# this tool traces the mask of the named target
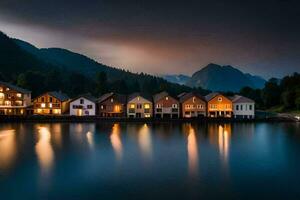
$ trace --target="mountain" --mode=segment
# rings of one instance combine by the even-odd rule
[[[191,77],[184,75],[181,74],[177,75],[163,75],[162,78],[170,82],[175,83],[182,85],[185,85],[190,78]]]
[[[96,96],[108,91],[117,92],[125,94],[142,91],[145,93],[153,94],[165,90],[174,95],[183,92],[191,91],[191,88],[177,84],[171,83],[161,78],[142,73],[134,73],[102,64],[95,61],[85,56],[65,49],[55,48],[50,48],[40,49],[25,41],[10,38],[0,31],[0,80],[6,81],[28,89],[33,91],[33,97],[47,91],[60,90],[68,94],[72,97],[84,93],[90,93]]]
[[[229,91],[238,92],[242,87],[248,86],[254,88],[261,88],[264,86],[265,80],[257,76],[253,76],[249,74],[246,74],[235,68],[231,66],[222,66],[212,63],[198,71],[193,74],[191,78],[187,81],[186,85],[192,87],[202,87],[202,88],[214,91]]]

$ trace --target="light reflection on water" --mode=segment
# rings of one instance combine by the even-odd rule
[[[300,144],[299,127],[294,125],[266,124],[219,124],[215,123],[207,124],[184,123],[174,124],[168,124],[160,123],[156,124],[94,123],[56,123],[52,124],[14,124],[7,126],[0,125],[0,192],[14,191],[10,187],[17,184],[20,189],[27,192],[24,198],[32,196],[40,187],[45,194],[44,199],[60,198],[62,194],[65,199],[71,198],[74,192],[80,198],[90,195],[94,197],[114,197],[118,199],[123,198],[122,194],[135,193],[154,199],[160,197],[161,193],[177,198],[185,199],[187,193],[193,193],[192,197],[204,197],[203,199],[214,197],[218,199],[227,195],[224,188],[229,187],[231,191],[238,191],[242,198],[253,194],[251,188],[262,188],[273,184],[276,180],[283,184],[293,182],[293,178],[300,177],[299,169],[300,165]],[[215,185],[222,187],[220,194],[215,192]],[[114,167],[115,161],[123,163],[116,168]],[[153,196],[152,190],[159,191],[158,196]],[[1,177],[6,177],[9,183],[1,181]],[[243,197],[243,192],[249,190],[248,194]],[[23,197],[15,194],[18,200]],[[29,180],[34,183],[28,187]],[[287,189],[293,191],[293,185]]]

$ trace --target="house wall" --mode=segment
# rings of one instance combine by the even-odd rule
[[[234,117],[238,117],[249,118],[249,115],[252,119],[255,115],[255,103],[233,103],[233,113]],[[250,111],[250,108],[252,105],[252,109]],[[237,108],[238,105],[238,110]]]
[[[82,114],[81,116],[94,116],[96,112],[96,104],[92,101],[83,97],[81,98],[79,98],[74,101],[70,102],[69,111],[70,109],[70,115],[76,116],[80,116],[79,114],[82,112]],[[80,102],[82,100],[84,101],[82,105]],[[92,106],[92,108],[88,108],[88,105]],[[77,108],[74,108],[74,106],[77,107]],[[78,108],[79,106],[81,108]]]
[[[222,95],[218,95],[216,96],[208,102],[208,116],[211,117],[215,117],[223,115],[224,112],[224,116],[222,117],[231,117],[232,115],[232,101],[226,97]]]
[[[152,102],[140,96],[133,99],[127,103],[127,116],[130,117],[136,118],[137,117],[136,113],[140,113],[142,115],[139,117],[143,118],[148,117],[152,117],[153,115],[153,106]],[[149,108],[146,109],[145,106],[148,105],[149,105]],[[138,107],[138,104],[142,105],[141,106],[141,108]],[[132,104],[134,107],[135,108],[131,108]],[[144,112],[147,111],[149,112]]]
[[[170,96],[168,96],[163,98],[162,98],[156,101],[155,103],[154,112],[156,117],[160,117],[163,118],[165,114],[167,114],[172,115],[169,117],[177,117],[178,119],[180,110],[180,105],[179,101]],[[174,108],[171,106],[176,105],[176,109],[174,106]]]
[[[181,108],[181,113],[182,117],[186,118],[193,117],[197,117],[201,115],[206,116],[206,111],[207,105],[206,107],[206,102],[199,98],[195,96],[193,97],[192,97],[183,102],[182,101]],[[193,113],[194,111],[194,115]]]
[[[126,115],[126,104],[123,103],[118,101],[118,98],[117,100],[114,96],[109,98],[104,101],[97,104],[99,115],[102,117],[125,117]]]
[[[26,113],[26,107],[30,106],[31,102],[31,94],[29,93],[22,93],[18,91],[16,91],[10,88],[5,85],[0,85],[0,115],[25,115]]]
[[[54,97],[53,97],[48,94],[44,94],[34,99],[33,104],[34,110],[34,114],[47,115],[60,115],[64,113],[68,108],[65,107],[68,107],[68,102],[62,102]],[[51,100],[52,97],[52,102]]]

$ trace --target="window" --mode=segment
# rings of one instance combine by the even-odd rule
[[[17,93],[17,97],[21,98],[22,96],[22,94],[21,93]]]
[[[137,109],[142,109],[142,104],[137,104]]]
[[[163,106],[161,104],[157,104],[156,107],[157,108],[161,108]]]
[[[137,97],[137,100],[140,101],[140,97]]]
[[[134,109],[135,108],[135,104],[130,104],[130,109]]]
[[[43,108],[45,108],[45,103],[42,103],[41,106]]]
[[[243,110],[243,105],[240,105],[241,110]]]
[[[0,92],[3,92],[3,88],[1,86],[0,88]]]
[[[146,109],[150,109],[150,104],[144,104],[144,108]]]
[[[167,100],[169,100],[169,97],[164,98]]]
[[[11,88],[6,88],[6,91],[9,91],[10,89]]]
[[[222,97],[218,97],[218,101],[221,102],[222,101]]]
[[[178,108],[178,105],[176,104],[172,104],[172,108]]]
[[[145,114],[144,117],[146,118],[150,118],[152,116],[149,114]]]
[[[115,99],[111,98],[111,102],[114,102],[114,100]]]
[[[80,104],[84,104],[84,99],[80,99]]]
[[[190,109],[190,105],[188,104],[186,104],[185,107],[186,109]]]
[[[236,110],[239,110],[239,105],[236,105]]]
[[[52,102],[53,100],[53,98],[51,97],[49,97],[49,102]]]
[[[203,109],[203,105],[202,104],[198,104],[197,107],[197,109]]]
[[[193,97],[193,103],[195,103],[196,99],[196,97]]]
[[[87,105],[88,110],[89,109],[92,109],[93,107],[93,105]]]
[[[252,105],[249,105],[249,110],[252,110]]]
[[[41,99],[41,102],[44,102],[45,100],[43,96]]]
[[[104,107],[102,104],[100,107],[103,111]]]
[[[49,103],[49,107],[52,108],[52,103]]]

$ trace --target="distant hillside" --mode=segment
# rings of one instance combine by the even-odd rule
[[[191,77],[184,75],[180,74],[178,75],[163,75],[162,78],[170,82],[175,83],[182,85],[186,84],[187,82],[190,78]]]
[[[214,91],[231,91],[235,92],[239,91],[242,87],[248,86],[254,88],[261,88],[264,86],[265,80],[257,76],[253,76],[249,74],[246,74],[235,68],[231,66],[222,66],[215,64],[210,64],[194,73],[191,78],[187,81],[186,85],[192,87],[202,87],[202,88]]]
[[[129,93],[142,91],[146,93],[153,94],[160,91],[165,90],[172,94],[176,94],[187,91],[191,91],[191,88],[177,84],[171,83],[161,78],[142,73],[141,74],[133,73],[123,70],[107,66],[97,62],[83,55],[66,50],[57,48],[39,49],[27,42],[10,38],[0,31],[0,80],[4,80],[28,89],[32,91],[34,96],[46,91],[53,90],[61,90],[67,93],[71,96],[76,96],[79,94],[89,92],[96,96],[100,96],[103,92],[112,91],[126,94]]]

